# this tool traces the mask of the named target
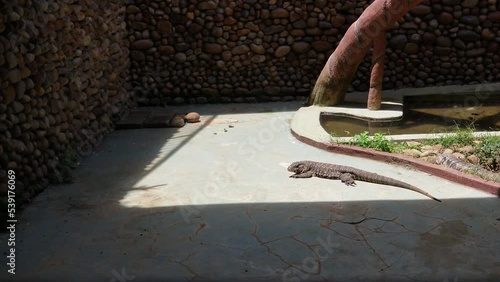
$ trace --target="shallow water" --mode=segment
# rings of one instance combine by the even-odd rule
[[[325,113],[320,116],[320,122],[323,128],[329,133],[333,133],[339,137],[347,137],[367,131],[371,134],[382,133],[389,135],[412,134],[442,133],[454,131],[458,128],[466,128],[472,125],[476,131],[496,131],[500,130],[500,101],[497,103],[492,103],[469,107],[454,105],[450,107],[442,107],[439,105],[424,105],[410,109],[404,109],[403,119],[388,121],[372,121],[366,120],[334,114]]]

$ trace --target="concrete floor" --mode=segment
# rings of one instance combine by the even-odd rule
[[[491,195],[416,171],[384,163],[325,152],[301,143],[293,138],[289,130],[290,122],[300,103],[287,103],[244,105],[197,105],[190,108],[201,113],[203,122],[179,128],[128,130],[115,131],[75,171],[76,183],[54,186],[38,196],[19,218],[17,236],[16,276],[9,276],[2,262],[1,282],[10,277],[14,281],[377,281],[500,281],[500,200]],[[345,186],[340,181],[320,179],[291,179],[286,168],[291,162],[305,159],[348,165],[385,175],[416,185],[444,201],[439,203],[413,192],[395,187],[359,182],[355,188]],[[0,251],[7,254],[7,234],[1,234]],[[176,107],[177,112],[186,111]]]

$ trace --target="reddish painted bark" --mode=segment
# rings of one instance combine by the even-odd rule
[[[380,99],[382,87],[383,69],[383,54],[385,50],[385,32],[391,27],[410,10],[423,1],[421,0],[375,0],[349,28],[337,47],[328,60],[318,78],[314,88],[309,98],[308,103],[312,105],[332,106],[343,102],[348,88],[360,64],[367,53],[376,41],[376,45],[374,49],[374,61],[371,82],[371,100],[370,104],[376,109]]]
[[[370,86],[367,104],[368,110],[376,110],[380,109],[381,105],[381,97],[383,80],[384,68],[385,57],[386,41],[386,32],[381,32],[380,34],[374,41],[372,56],[372,70],[370,80]]]

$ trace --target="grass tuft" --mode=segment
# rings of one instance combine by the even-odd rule
[[[480,161],[479,165],[482,167],[494,172],[500,170],[500,136],[496,136],[488,134],[478,137],[473,136],[474,128],[471,126],[465,129],[457,129],[455,132],[441,136],[435,139],[419,140],[422,145],[410,145],[406,142],[398,142],[390,139],[385,135],[381,133],[377,133],[372,136],[366,131],[360,134],[355,134],[347,144],[354,146],[392,153],[397,153],[401,154],[405,149],[415,149],[420,150],[423,145],[432,145],[441,144],[443,148],[450,148],[454,150],[467,145],[473,146],[473,150],[465,155],[468,156],[473,154],[478,157]],[[332,133],[332,142],[341,143],[339,137]]]
[[[455,145],[461,146],[470,145],[474,143],[475,138],[473,135],[474,129],[471,125],[467,128],[463,129],[458,128],[455,132],[446,135],[442,135],[438,138],[425,140],[424,144],[429,145],[433,145],[440,144],[444,147],[449,148]]]

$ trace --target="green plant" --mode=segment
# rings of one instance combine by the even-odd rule
[[[350,141],[349,144],[361,147],[368,148],[370,147],[370,136],[369,136],[367,131],[364,132],[360,134],[355,134]]]
[[[494,171],[498,171],[500,167],[500,136],[489,135],[483,136],[480,140],[479,144],[475,146],[474,150],[476,154],[480,159],[483,165],[490,169]]]
[[[380,133],[375,133],[372,140],[374,147],[374,149],[383,151],[388,152],[393,152],[394,150],[394,144],[391,140],[387,139],[387,138],[384,134]]]
[[[383,151],[388,152],[394,152],[394,143],[390,140],[382,133],[375,133],[373,137],[370,137],[368,132],[362,132],[364,133],[354,135],[352,139],[350,140],[349,144],[351,145]]]

